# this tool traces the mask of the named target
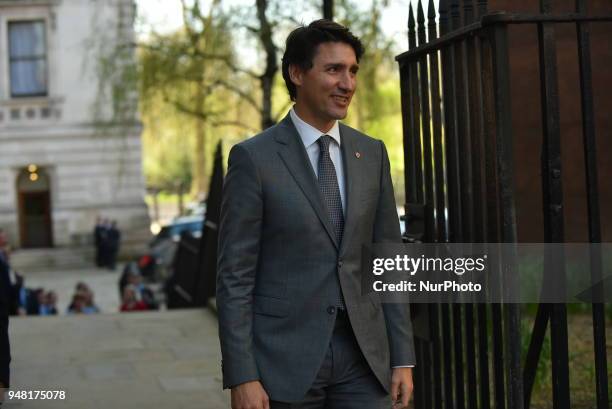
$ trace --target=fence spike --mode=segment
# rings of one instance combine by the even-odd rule
[[[422,45],[426,43],[425,18],[424,12],[421,0],[418,0],[417,13],[417,21],[418,25],[417,29],[418,35],[418,41],[419,45]]]
[[[408,32],[408,35],[409,49],[412,49],[416,47],[416,34],[415,27],[416,29],[416,24],[414,16],[413,7],[411,3],[409,5]]]
[[[429,41],[438,38],[437,31],[436,16],[436,12],[434,2],[434,0],[429,0],[428,7],[428,37]]]
[[[436,17],[436,12],[435,7],[434,0],[429,0],[428,7],[428,17],[431,22],[432,18],[434,21]]]
[[[417,13],[417,21],[419,24],[419,28],[421,28],[421,25],[425,22],[424,9],[423,11],[422,1],[420,0],[418,0]]]

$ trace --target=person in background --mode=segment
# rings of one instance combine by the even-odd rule
[[[109,263],[110,255],[110,251],[109,234],[111,225],[108,219],[104,218],[101,222],[100,229],[99,249],[100,255],[100,267],[104,268],[108,267]]]
[[[104,232],[105,230],[102,219],[99,215],[96,219],[96,224],[95,224],[93,236],[94,236],[94,243],[96,251],[95,261],[97,267],[103,267],[103,256],[102,247]]]
[[[123,291],[126,285],[130,284],[134,278],[130,277],[134,275],[139,275],[140,273],[138,265],[135,261],[130,261],[124,265],[123,271],[120,277],[118,285],[118,296],[120,300],[123,295]]]
[[[84,304],[82,308],[82,312],[86,314],[93,314],[101,312],[95,303],[94,298],[94,293],[91,289],[86,283],[82,282],[78,282],[76,286],[76,292],[82,295],[83,301],[84,299]]]
[[[10,264],[10,258],[7,235],[4,230],[0,228],[0,281],[3,281],[4,294],[9,315],[25,315],[25,304],[20,303],[20,299],[23,287],[23,278],[12,270]]]
[[[11,315],[17,315],[22,316],[27,315],[27,303],[29,291],[25,286],[25,281],[24,277],[15,272],[11,275],[14,276],[13,285],[14,310],[11,310]]]
[[[4,255],[2,243],[6,240],[5,232],[0,228],[0,280],[2,283],[2,293],[0,293],[0,296],[5,300],[5,304],[8,312],[11,299],[13,298],[12,289],[13,286],[10,274],[10,266],[8,262],[8,258]]]
[[[109,269],[114,271],[116,267],[116,262],[120,247],[121,233],[117,226],[117,221],[113,220],[108,231],[108,255],[107,266]]]
[[[26,290],[27,294],[26,299],[26,309],[27,315],[40,315],[40,311],[45,302],[45,293],[43,288],[38,288],[33,290]]]
[[[91,291],[83,292],[84,302],[84,306],[82,310],[84,314],[96,314],[100,312],[100,311],[99,307],[95,304],[93,291],[89,290]]]
[[[57,313],[56,305],[57,299],[55,292],[51,291],[45,291],[42,287],[34,290],[27,290],[27,315],[40,315],[44,316],[49,315],[56,315]]]
[[[82,293],[78,292],[73,295],[70,305],[69,305],[67,310],[67,314],[79,314],[83,313],[83,308],[85,305],[85,299]]]
[[[39,311],[39,315],[57,315],[57,294],[53,291],[49,291],[44,294],[42,301],[40,305]]]
[[[4,390],[10,386],[10,363],[11,359],[10,352],[10,346],[8,333],[9,323],[9,304],[11,296],[10,280],[8,274],[8,264],[0,255],[0,404],[3,400],[4,394]]]
[[[72,313],[95,314],[100,312],[100,310],[97,306],[94,301],[94,294],[87,284],[83,282],[77,282],[75,289],[75,293],[73,296],[72,301],[68,308],[68,313]]]
[[[143,283],[143,277],[137,272],[131,272],[127,277],[127,284],[133,286],[137,294],[138,298],[142,300],[147,306],[147,309],[158,309],[158,304],[155,298],[153,291],[149,288]]]
[[[90,291],[90,289],[88,285],[84,282],[80,281],[75,285],[75,292],[82,291],[82,292],[86,292]]]
[[[1,228],[0,229],[0,259],[2,259],[6,262],[8,263],[9,262],[10,250],[8,239],[6,232]]]
[[[121,312],[144,311],[148,310],[147,304],[141,299],[137,290],[134,285],[128,284],[123,290],[122,303],[120,309]]]

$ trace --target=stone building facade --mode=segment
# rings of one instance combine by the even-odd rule
[[[144,243],[148,237],[149,219],[144,199],[145,191],[141,155],[141,126],[136,114],[121,124],[114,124],[109,101],[100,99],[99,56],[100,43],[107,47],[114,42],[132,42],[135,7],[132,0],[0,0],[0,227],[8,232],[14,248],[72,247],[90,243],[95,220],[99,216],[117,220],[127,248]],[[103,127],[99,123],[111,124]]]

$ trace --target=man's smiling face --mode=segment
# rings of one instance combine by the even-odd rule
[[[312,62],[313,67],[305,71],[296,66],[289,67],[291,78],[297,89],[296,110],[300,117],[323,132],[329,130],[335,121],[346,117],[348,108],[356,88],[356,75],[359,68],[354,50],[349,44],[338,42],[325,42],[318,46]]]

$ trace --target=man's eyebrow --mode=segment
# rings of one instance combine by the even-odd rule
[[[347,65],[343,63],[329,63],[324,65],[325,68],[345,68]],[[359,66],[358,64],[354,64],[350,66],[350,70],[355,71],[359,70]]]

